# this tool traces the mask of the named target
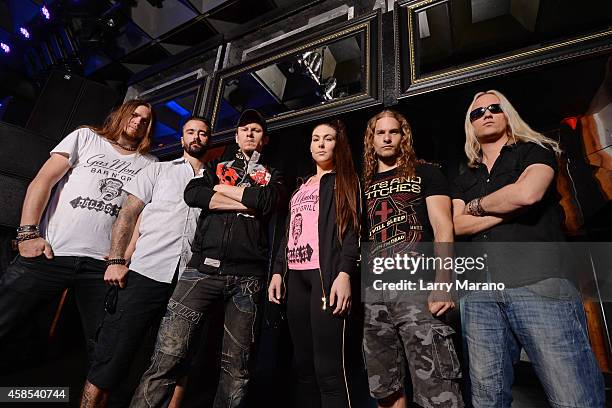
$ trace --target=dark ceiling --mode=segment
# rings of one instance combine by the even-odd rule
[[[0,0],[0,44],[0,79],[0,94],[15,93],[16,81],[25,79],[41,85],[50,69],[61,68],[95,80],[117,86],[124,84],[134,75],[155,64],[199,44],[221,42],[244,30],[248,26],[271,15],[288,12],[308,2],[289,0],[66,0]]]

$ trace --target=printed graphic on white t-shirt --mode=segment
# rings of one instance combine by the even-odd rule
[[[110,247],[110,238],[112,225],[118,214],[127,195],[123,188],[140,170],[156,160],[153,156],[137,154],[122,155],[117,152],[108,141],[86,127],[72,132],[53,149],[51,153],[67,154],[71,168],[58,183],[53,192],[41,223],[43,234],[50,244],[56,256],[84,256],[101,259],[108,255]]]

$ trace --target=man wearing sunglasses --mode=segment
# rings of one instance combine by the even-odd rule
[[[113,227],[110,252],[104,279],[110,287],[105,300],[105,316],[98,331],[94,360],[90,368],[83,392],[82,407],[97,407],[106,406],[110,392],[111,405],[123,406],[128,404],[133,390],[118,391],[129,371],[135,356],[141,347],[149,328],[157,324],[172,292],[172,283],[182,274],[191,255],[191,246],[200,212],[200,208],[191,208],[184,202],[183,193],[187,184],[202,171],[210,133],[210,122],[203,117],[193,116],[184,121],[181,142],[183,149],[183,156],[173,161],[152,164],[138,174],[124,189],[129,193]],[[133,231],[137,231],[135,250],[129,242]],[[129,268],[126,260],[132,252]]]
[[[570,281],[571,274],[563,270],[558,243],[564,240],[560,224],[561,216],[556,190],[557,156],[561,152],[558,143],[531,129],[501,93],[493,90],[476,94],[468,110],[465,121],[466,142],[465,147],[469,168],[455,180],[452,197],[455,233],[477,243],[487,254],[487,282],[505,284],[504,290],[473,291],[464,298],[462,321],[468,350],[473,407],[510,407],[512,402],[513,364],[519,360],[521,347],[525,350],[545,391],[550,405],[554,407],[604,407],[603,379],[588,340],[584,310],[578,292]]]

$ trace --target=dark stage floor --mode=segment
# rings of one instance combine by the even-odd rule
[[[47,340],[48,328],[54,307],[41,308],[36,327],[28,332],[23,331],[15,335],[21,339],[0,352],[0,386],[58,386],[70,388],[70,400],[69,404],[47,403],[33,404],[23,403],[13,404],[16,408],[65,406],[78,407],[81,389],[86,375],[86,361],[85,344],[80,329],[78,314],[72,297],[68,296],[53,341]],[[267,314],[264,310],[255,371],[249,392],[249,407],[283,408],[290,407],[291,383],[289,336],[285,329],[273,328],[265,324],[274,320],[271,308]],[[223,332],[222,309],[220,304],[208,317],[200,335],[200,346],[190,373],[183,407],[191,408],[212,406],[219,371],[217,358]],[[347,373],[353,408],[376,408],[375,401],[368,396],[367,378],[361,366],[350,365],[356,361],[361,361],[361,342],[356,337],[360,331],[355,329],[347,333]],[[521,361],[516,368],[513,408],[548,408],[544,393],[529,363]],[[145,369],[155,341],[156,328],[151,328],[149,335],[136,356],[132,369],[122,380],[123,388],[111,402],[110,407],[124,407],[128,405],[139,378],[139,373]],[[608,390],[608,401],[612,400],[612,393]],[[362,327],[356,320],[352,327]],[[0,407],[11,406],[0,403]]]

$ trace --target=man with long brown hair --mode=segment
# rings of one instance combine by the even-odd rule
[[[411,378],[414,403],[424,407],[463,407],[463,402],[458,383],[461,373],[451,337],[455,331],[437,318],[455,306],[447,293],[440,291],[415,292],[403,297],[394,290],[378,290],[370,292],[366,286],[364,334],[364,351],[371,395],[377,399],[380,407],[405,407],[403,354],[405,353]],[[404,116],[395,111],[385,110],[370,119],[366,128],[364,145],[364,172],[367,209],[368,239],[373,247],[370,253],[377,257],[392,258],[417,251],[420,243],[433,241],[442,246],[453,241],[453,229],[451,217],[451,206],[446,179],[437,167],[417,159],[412,146],[412,135],[410,127]],[[440,280],[436,274],[436,283]]]
[[[107,289],[104,279],[106,265],[105,260],[110,248],[111,227],[127,195],[123,190],[123,186],[156,159],[147,154],[151,141],[153,122],[151,106],[143,101],[131,100],[123,104],[110,114],[102,127],[84,126],[72,132],[51,151],[50,156],[28,187],[23,206],[20,226],[17,230],[19,255],[2,276],[0,283],[0,344],[7,342],[17,326],[33,320],[31,316],[40,304],[55,298],[66,288],[73,288],[88,346],[88,357],[91,362],[94,336],[104,311],[104,299]]]

